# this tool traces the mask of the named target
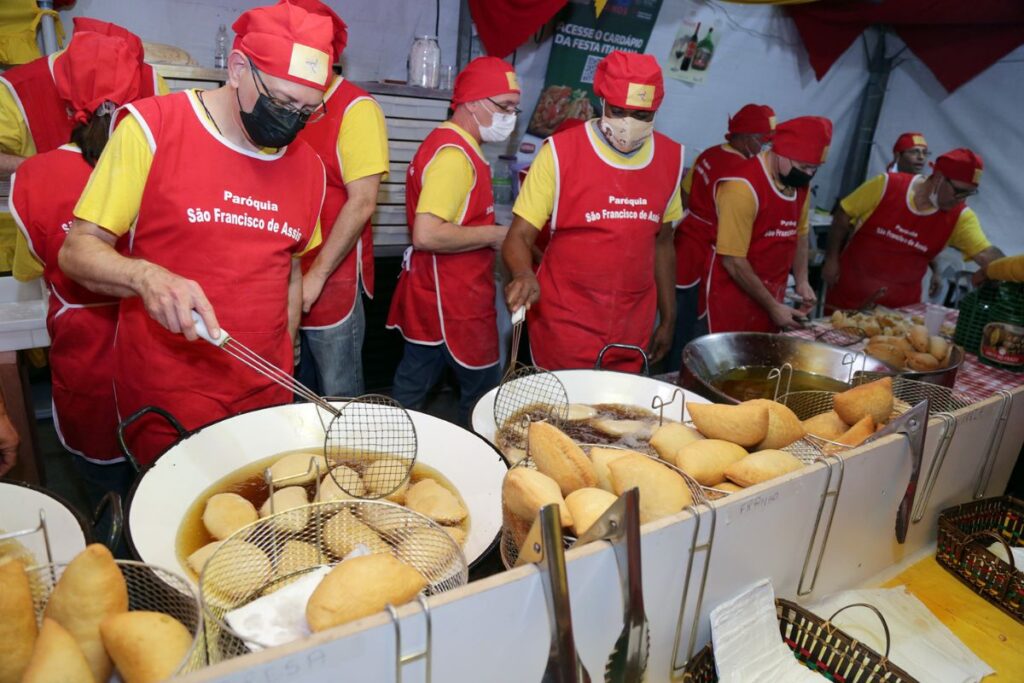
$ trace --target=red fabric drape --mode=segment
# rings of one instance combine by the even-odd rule
[[[867,27],[873,24],[889,24],[913,52],[928,67],[947,90],[953,91],[1024,42],[1024,3],[1019,0],[973,0],[968,3],[961,0],[891,0],[878,5],[861,2],[842,2],[791,7],[787,9],[796,24],[818,79],[822,78],[835,61]]]
[[[482,43],[489,55],[503,58],[510,54],[567,4],[567,0],[469,0],[469,8]]]

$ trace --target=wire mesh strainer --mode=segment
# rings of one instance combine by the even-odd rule
[[[429,518],[396,504],[382,501],[351,500],[312,504],[266,517],[239,530],[220,545],[203,568],[199,583],[201,600],[207,615],[210,661],[214,662],[235,657],[267,646],[257,641],[244,639],[226,621],[227,614],[279,589],[323,565],[334,565],[357,549],[391,554],[418,571],[427,581],[426,594],[431,595],[462,586],[468,581],[468,567],[461,548],[449,532]]]
[[[526,430],[530,421],[546,420],[558,425],[568,418],[569,399],[565,387],[555,374],[541,368],[516,363],[504,377],[495,394],[493,414],[497,431],[509,430],[512,437],[525,440]]]
[[[206,653],[203,645],[204,625],[203,612],[199,598],[192,584],[183,577],[159,567],[136,561],[115,560],[125,580],[129,601],[128,611],[147,611],[163,613],[175,619],[188,629],[193,638],[192,644],[173,675],[180,675],[200,669],[206,665]],[[45,609],[53,590],[68,565],[64,564],[39,565],[27,571],[32,592],[37,621],[41,623]]]

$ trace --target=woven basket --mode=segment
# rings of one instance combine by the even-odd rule
[[[776,610],[783,642],[793,651],[795,657],[808,668],[837,683],[918,683],[908,673],[893,664],[886,655],[881,655],[834,626],[830,622],[841,612],[852,607],[863,606],[873,610],[881,619],[887,643],[889,639],[888,625],[875,607],[861,603],[844,607],[825,620],[790,601],[776,599]],[[687,683],[714,683],[718,681],[712,648],[709,644],[689,661],[681,679]]]
[[[1018,546],[1024,543],[1024,501],[1005,495],[967,503],[944,510],[939,516],[936,558],[938,563],[976,593],[1020,622],[1024,623],[1024,572],[994,555],[986,548],[995,540],[1007,546]]]

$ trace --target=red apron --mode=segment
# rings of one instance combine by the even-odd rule
[[[345,79],[337,77],[325,99],[328,112],[324,119],[305,127],[298,136],[316,151],[325,165],[327,184],[323,207],[320,218],[323,241],[327,241],[336,220],[347,199],[338,146],[338,138],[343,118],[351,106],[361,100],[372,99],[366,92]],[[368,220],[361,236],[325,283],[321,294],[308,313],[303,315],[301,325],[303,329],[322,329],[340,325],[353,311],[361,282],[368,297],[373,298],[374,266],[372,225]],[[319,246],[302,257],[303,273],[308,271],[320,250]]]
[[[71,225],[73,209],[92,171],[76,146],[66,146],[28,159],[21,164],[12,179],[10,203],[13,215],[32,252],[44,267],[44,278],[49,290],[47,329],[51,340],[50,355],[54,422],[59,438],[66,449],[92,461],[109,462],[122,460],[116,437],[117,419],[112,382],[113,360],[111,351],[117,317],[117,299],[94,293],[67,277],[58,267],[57,256]]]
[[[674,238],[676,250],[676,288],[687,288],[698,285],[707,272],[712,250],[716,240],[716,210],[714,193],[719,178],[734,175],[747,159],[739,152],[723,144],[708,149],[701,153],[694,163],[693,179],[688,198],[686,215],[676,229]]]
[[[74,122],[68,115],[66,105],[59,95],[53,77],[51,61],[60,58],[59,54],[39,58],[23,65],[17,66],[3,72],[0,81],[5,81],[14,94],[38,153],[51,151],[69,142]],[[148,97],[157,93],[156,83],[157,75],[150,65],[144,64],[141,78],[139,98]]]
[[[387,325],[388,329],[398,329],[408,342],[431,345],[445,344],[457,362],[470,369],[480,369],[492,366],[499,361],[498,337],[495,304],[494,266],[495,252],[489,247],[456,254],[438,254],[409,247],[391,305]],[[474,167],[476,181],[469,195],[464,215],[456,223],[464,229],[494,224],[493,197],[489,164],[460,133],[449,127],[439,127],[430,133],[418,149],[408,168],[406,186],[407,223],[412,232],[425,169],[443,147],[455,147],[463,151]]]
[[[235,338],[287,373],[292,371],[293,346],[287,330],[287,299],[292,259],[311,239],[322,204],[325,180],[322,162],[308,145],[299,141],[271,155],[243,150],[216,134],[189,92],[137,101],[125,108],[140,121],[155,151],[129,248],[132,257],[144,259],[197,282],[210,300],[220,324]],[[114,382],[119,416],[123,419],[144,406],[154,405],[172,412],[189,431],[233,414],[291,401],[290,393],[212,345],[169,332],[148,315],[139,297],[122,299],[114,348]],[[173,431],[155,421],[132,430],[132,446],[142,463],[149,462],[174,439]]]
[[[639,168],[613,166],[598,153],[591,123],[564,132],[548,140],[556,160],[557,176],[556,198],[551,220],[552,236],[539,271],[540,298],[528,312],[529,338],[534,364],[549,370],[592,367],[601,349],[609,343],[624,343],[646,348],[653,330],[658,301],[654,276],[655,244],[665,213],[681,179],[683,147],[660,133],[653,134],[651,161]],[[613,348],[605,357],[604,367],[635,372],[641,368],[641,359],[635,354]]]
[[[778,189],[765,165],[765,156],[759,155],[747,161],[733,178],[723,178],[719,181],[736,180],[747,183],[755,194],[758,210],[754,223],[747,258],[754,271],[774,298],[781,302],[785,291],[788,275],[792,267],[798,243],[798,225],[803,204],[807,197],[807,188],[799,189],[794,196],[786,196]],[[715,253],[710,266],[706,295],[709,331],[713,333],[736,331],[776,332],[778,328],[764,309],[743,291],[727,272]]]
[[[947,244],[961,213],[967,207],[962,203],[949,212],[936,210],[928,215],[911,210],[909,192],[914,175],[901,173],[887,173],[883,197],[875,209],[855,232],[840,257],[840,277],[835,286],[828,289],[825,303],[829,310],[861,308],[882,286],[887,288],[886,294],[877,300],[878,304],[895,308],[921,302],[921,283],[930,262]]]

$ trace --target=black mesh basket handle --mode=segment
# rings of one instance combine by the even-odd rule
[[[128,445],[126,435],[127,429],[135,422],[144,416],[151,413],[160,416],[170,424],[178,434],[179,441],[187,437],[191,434],[172,413],[155,406],[145,406],[119,423],[117,430],[118,440],[123,453],[136,473],[141,473],[142,467]]]
[[[957,545],[956,556],[958,563],[962,561],[963,552],[968,545],[982,537],[989,537],[999,542],[1006,548],[1008,557],[1008,563],[1013,571],[1017,571],[1014,557],[1011,546],[1007,542],[1001,535],[991,531],[981,531],[969,535]],[[1010,584],[1009,580],[1003,590],[1004,595]]]
[[[890,651],[891,639],[889,628],[885,619],[880,610],[868,603],[854,603],[841,608],[835,612],[825,621],[824,625],[827,630],[831,634],[833,630],[839,630],[833,623],[833,621],[837,615],[844,611],[854,607],[864,607],[869,609],[877,615],[882,625],[885,637],[885,650],[883,654],[883,660],[888,660]]]
[[[606,353],[609,349],[620,349],[634,352],[642,359],[642,373],[645,377],[650,375],[648,354],[641,348],[635,345],[616,343],[609,343],[602,348],[598,355],[594,365],[594,370],[603,370],[603,360]]]

